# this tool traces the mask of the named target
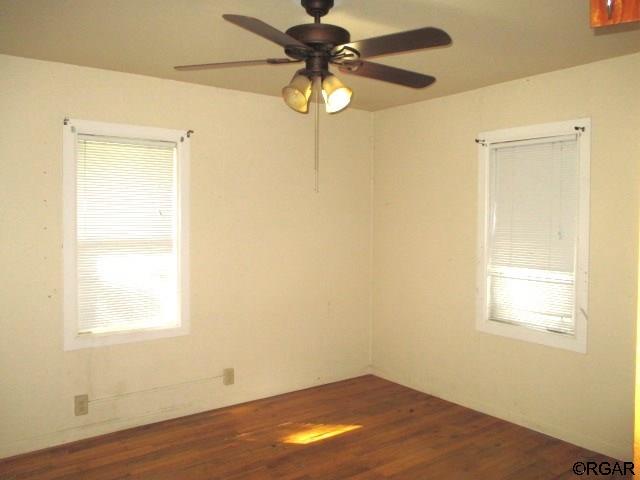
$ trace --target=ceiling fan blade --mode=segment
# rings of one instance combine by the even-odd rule
[[[270,59],[258,60],[238,61],[202,64],[175,66],[174,69],[180,71],[187,71],[213,69],[226,68],[263,65],[281,65],[301,62],[298,60],[294,60],[286,58],[268,58]]]
[[[240,15],[224,14],[222,18],[236,25],[262,37],[284,47],[293,46],[309,49],[309,47],[296,39],[282,32],[260,20],[255,18]]]
[[[435,78],[431,76],[376,63],[364,61],[353,61],[339,66],[340,72],[348,73],[364,77],[383,81],[413,88],[423,88],[428,86],[435,82]]]
[[[368,58],[411,51],[428,48],[448,45],[452,43],[451,37],[444,31],[440,29],[432,27],[427,27],[419,29],[375,37],[350,43],[336,47],[336,51],[345,46],[357,50],[360,54],[361,58]]]

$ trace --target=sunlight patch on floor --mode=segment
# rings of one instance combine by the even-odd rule
[[[355,430],[362,428],[362,425],[342,425],[320,424],[309,424],[299,431],[289,435],[283,438],[282,441],[284,443],[304,445],[327,439],[333,437]]]

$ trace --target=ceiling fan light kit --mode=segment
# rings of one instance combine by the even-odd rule
[[[328,70],[331,64],[341,72],[412,88],[424,88],[435,82],[434,77],[372,62],[364,59],[380,56],[448,45],[452,41],[447,33],[440,29],[429,27],[352,42],[350,33],[342,27],[321,22],[321,18],[326,15],[334,5],[334,0],[300,0],[308,15],[313,16],[314,22],[295,26],[283,32],[253,17],[225,14],[222,18],[283,47],[288,58],[279,58],[179,66],[174,68],[181,71],[212,69],[256,65],[281,65],[304,62],[305,68],[298,70],[289,84],[282,89],[282,96],[287,106],[300,113],[307,113],[314,88],[321,88],[327,113],[336,113],[345,109],[350,103],[353,92]]]

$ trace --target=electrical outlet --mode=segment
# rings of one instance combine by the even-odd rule
[[[74,398],[74,410],[75,416],[88,415],[89,403],[88,395],[84,394],[85,395],[76,395]]]
[[[223,384],[226,385],[233,385],[235,381],[235,377],[234,368],[227,368],[223,370]]]

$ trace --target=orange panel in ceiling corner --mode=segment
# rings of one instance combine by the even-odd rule
[[[591,0],[591,10],[590,15],[592,27],[599,27],[637,21],[640,21],[640,0]]]

